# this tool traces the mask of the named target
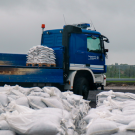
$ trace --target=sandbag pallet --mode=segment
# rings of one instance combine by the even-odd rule
[[[56,64],[52,64],[42,63],[26,63],[26,66],[30,66],[34,67],[32,66],[43,67],[56,67]]]

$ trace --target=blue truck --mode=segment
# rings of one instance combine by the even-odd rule
[[[42,31],[41,41],[41,45],[46,46],[53,49],[55,53],[56,57],[56,67],[46,67],[30,66],[26,66],[26,54],[16,54],[0,53],[0,85],[8,84],[12,85],[17,84],[21,85],[26,84],[24,85],[41,86],[53,86],[60,87],[65,90],[72,90],[76,94],[83,95],[84,99],[87,99],[88,94],[89,90],[94,90],[98,88],[96,87],[101,87],[103,90],[106,83],[106,76],[103,74],[106,73],[107,67],[105,64],[105,58],[109,49],[105,49],[104,42],[110,43],[109,42],[108,38],[102,35],[98,31],[88,29],[90,26],[90,24],[85,23],[81,24],[71,25],[66,25],[61,29],[48,30]]]

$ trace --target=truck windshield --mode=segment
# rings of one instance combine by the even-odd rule
[[[93,39],[91,37],[87,37],[87,51],[89,52],[93,52],[100,53],[101,52],[100,39],[99,38]]]

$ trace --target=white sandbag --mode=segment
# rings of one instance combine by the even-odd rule
[[[64,105],[62,103],[60,99],[56,98],[42,98],[41,100],[49,107],[57,108],[64,109]]]
[[[73,107],[66,99],[61,99],[61,100],[63,104],[65,109],[69,111],[70,111],[74,108]]]
[[[57,96],[59,98],[66,99],[66,98],[58,88],[54,87],[45,87],[41,89],[45,90],[43,91],[45,92],[49,94],[51,95],[49,96]]]
[[[14,99],[10,97],[8,97],[8,103],[12,102]]]
[[[8,123],[14,130],[16,132],[19,134],[38,135],[36,134],[45,135],[43,134],[51,135],[55,135],[59,132],[61,131],[60,126],[61,121],[63,117],[65,114],[65,112],[68,113],[65,110],[63,115],[63,112],[61,109],[50,108],[46,108],[39,110],[33,110],[27,107],[18,105],[15,103],[14,105],[17,111],[16,111],[12,113],[1,114],[0,119],[4,119],[7,120]]]
[[[73,94],[73,92],[68,90],[69,91],[62,92],[63,95],[67,97],[68,96]]]
[[[135,115],[124,115],[116,114],[118,115],[114,115],[110,117],[106,118],[106,119],[110,120],[123,124],[128,124],[132,121],[135,120]]]
[[[134,135],[135,133],[135,132],[129,131],[126,130],[127,126],[128,125],[123,125],[119,126],[119,128],[118,133],[112,134],[115,135]]]
[[[20,97],[22,98],[18,98],[15,102],[19,105],[22,105],[28,107],[29,107],[28,98],[26,97]]]
[[[0,135],[15,135],[17,134],[13,131],[9,130],[0,130]]]
[[[108,97],[107,98],[107,99],[110,105],[113,109],[122,109],[124,104],[123,102],[113,100],[110,96]]]
[[[90,109],[89,103],[91,102],[83,99],[80,101],[79,109],[82,116],[83,117],[87,114]]]
[[[121,114],[122,116],[122,111],[119,109],[113,109],[112,112],[114,114]]]
[[[59,98],[66,99],[66,98],[58,88],[54,87],[46,87],[49,89],[52,91],[53,91],[51,96],[57,96]]]
[[[79,106],[81,101],[83,98],[84,97],[79,95],[73,94],[71,96],[70,94],[70,99],[73,99],[75,101],[76,105],[78,105]],[[69,98],[69,96],[66,97]]]
[[[82,119],[85,120],[88,124],[91,120],[95,119],[100,118],[107,118],[111,116],[112,116],[112,115],[109,110],[103,110],[105,109],[100,110],[94,109],[91,111],[89,111],[88,115],[87,115]]]
[[[111,96],[115,97],[116,96],[112,93],[115,93],[111,90],[109,91],[105,92],[107,91],[105,91],[98,94],[97,93],[98,98],[100,96],[106,97]]]
[[[103,101],[107,99],[106,95],[105,97],[101,96],[99,96],[97,100],[99,101],[97,102],[103,103]]]
[[[13,94],[10,95],[8,95],[8,97],[14,99],[15,100],[21,97]]]
[[[67,131],[69,129],[74,129],[75,131],[75,127],[74,122],[72,119],[71,119],[64,121],[64,124],[63,124]]]
[[[11,130],[11,128],[7,122],[6,120],[1,120],[0,123],[0,130]]]
[[[11,90],[11,87],[8,85],[4,85],[4,87],[0,87],[0,94],[9,94]]]
[[[37,87],[34,87],[30,88],[30,91],[39,92],[43,92],[43,90],[41,88]]]
[[[67,95],[67,100],[71,105],[75,107],[76,106],[76,102],[75,101],[72,97],[68,96]]]
[[[75,132],[74,129],[68,129],[67,132],[68,135],[75,135],[74,132]]]
[[[38,96],[46,98],[49,98],[51,96],[47,93],[41,92],[33,92],[33,91],[28,95],[31,96]]]
[[[96,110],[99,110],[104,111],[102,110],[106,111],[104,110],[112,111],[114,109],[110,106],[102,105],[98,107],[96,107]]]
[[[6,110],[7,114],[9,112],[16,113],[16,111],[22,113],[27,112],[28,114],[28,112],[31,113],[34,111],[34,110],[25,106],[19,105],[14,101],[13,101],[7,106]],[[5,118],[3,113],[1,116],[0,114],[0,120],[4,120]],[[17,112],[17,114],[18,114],[18,113]],[[3,119],[3,117],[4,117],[4,118]]]
[[[126,110],[122,111],[122,114],[125,115],[134,115],[135,113],[135,109],[131,110]]]
[[[135,94],[131,93],[125,93],[125,95],[133,99],[135,99]]]
[[[131,101],[135,101],[134,99],[121,97],[117,97],[113,98],[113,100],[120,101],[125,101],[126,100]]]
[[[18,90],[13,90],[15,89],[11,90],[10,95],[15,95],[21,97],[25,97],[25,95]]]
[[[91,113],[91,114],[85,116],[83,119],[87,124],[90,123],[91,120],[94,119],[99,118],[99,115],[95,113]]]
[[[31,90],[32,89],[28,88],[19,87],[19,91],[25,95],[26,96],[30,94]]]
[[[133,104],[131,107],[129,103],[129,106],[123,107],[122,110],[123,112],[129,110],[127,111],[131,110],[135,110],[135,106]]]
[[[0,104],[4,106],[5,108],[8,104],[8,98],[6,94],[0,94]]]
[[[53,91],[47,87],[43,87],[42,90],[46,93],[50,95],[50,96],[53,95]]]
[[[127,97],[129,96],[122,92],[113,92],[113,94],[117,97],[121,97],[125,99],[129,98],[131,97]]]
[[[14,115],[6,114],[6,118],[9,124],[15,131],[16,132],[20,134],[36,135],[40,134],[41,135],[56,135],[59,131],[60,126],[61,118],[60,118],[57,116],[48,114],[42,115],[44,114],[39,115],[41,114],[36,115],[30,114],[24,114]]]
[[[117,130],[119,129],[114,122],[102,119],[97,119],[95,120],[94,120],[88,125],[86,135],[110,135],[119,131]]]
[[[29,103],[30,106],[34,109],[39,109],[47,107],[44,103],[45,102],[42,102],[41,98],[42,100],[42,97],[36,96],[27,96]]]
[[[128,125],[126,129],[131,131],[135,131],[135,120],[133,121],[131,121]]]
[[[111,135],[135,135],[135,132],[131,131],[123,131],[125,132],[119,132]]]

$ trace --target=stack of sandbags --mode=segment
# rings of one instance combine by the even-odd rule
[[[55,62],[56,56],[55,58],[54,50],[53,49],[46,46],[38,45],[36,46],[35,46],[28,51],[27,56],[27,62],[25,63],[38,63],[36,64],[40,63],[55,64]]]
[[[82,96],[76,95],[71,92],[72,91],[61,92],[58,88],[54,87],[45,87],[41,89],[40,87],[24,88],[17,85],[15,86],[4,85],[6,86],[0,88],[0,131],[7,132],[7,130],[11,132],[9,135],[16,134],[16,133],[20,135],[22,134],[27,135],[38,135],[36,134],[45,135],[43,134],[52,135],[68,135],[72,134],[76,135],[80,134],[81,131],[84,124],[80,122],[83,117],[87,115],[88,110],[90,109],[89,102],[89,101],[84,100]]]
[[[114,100],[117,101],[123,101],[127,100],[130,101],[134,101],[135,99],[135,94],[129,93],[115,92],[114,93],[111,89],[109,92],[102,92],[97,95],[97,106],[99,106],[103,104],[103,101],[107,99],[107,97],[111,96],[110,97]]]
[[[84,127],[84,130],[83,130],[86,135],[106,135],[104,134],[111,135],[131,135],[135,134],[135,94],[130,93],[126,93],[109,91],[110,92],[102,92],[97,95],[97,107],[90,110],[89,111],[87,115],[83,118],[83,121],[86,122],[86,127]]]

